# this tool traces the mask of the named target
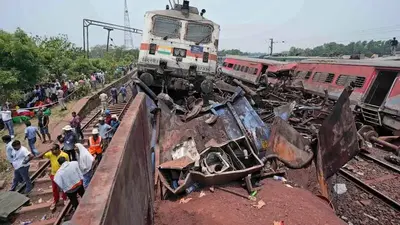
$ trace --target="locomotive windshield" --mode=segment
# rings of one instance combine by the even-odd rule
[[[198,43],[207,43],[211,42],[212,32],[213,32],[213,28],[211,25],[207,24],[195,23],[191,23],[189,22],[187,26],[187,31],[185,37],[186,40],[191,41]]]
[[[180,38],[180,32],[181,24],[180,20],[167,17],[159,16],[155,16],[154,19],[154,23],[152,31],[153,34],[160,37],[167,38]]]

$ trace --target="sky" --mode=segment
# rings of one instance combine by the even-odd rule
[[[328,42],[335,41],[345,44],[351,41],[364,40],[385,40],[396,36],[400,38],[400,23],[397,12],[400,7],[400,0],[256,0],[250,1],[228,0],[191,0],[190,4],[206,11],[205,17],[219,24],[221,28],[220,41],[220,49],[239,49],[243,51],[258,52],[269,52],[269,39],[274,38],[274,52],[286,51],[291,47],[312,47]],[[82,31],[82,20],[86,18],[120,25],[124,25],[124,0],[0,0],[0,29],[11,32],[18,27],[33,35],[41,35],[52,36],[65,33],[73,43],[81,47],[83,42]],[[164,9],[169,0],[149,0],[145,1],[133,0],[127,0],[131,27],[142,29],[144,21],[144,12],[152,10]],[[90,26],[90,46],[107,43],[107,31],[100,27]],[[115,45],[122,45],[124,41],[124,33],[120,31],[112,31],[111,35]],[[141,41],[141,35],[133,35],[134,47],[140,46]]]

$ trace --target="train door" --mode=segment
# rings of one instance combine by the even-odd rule
[[[268,73],[266,72],[268,68],[268,65],[262,64],[261,75]]]
[[[369,90],[367,95],[364,101],[364,103],[376,106],[381,106],[389,92],[397,76],[398,72],[398,71],[379,71],[378,75],[377,76]]]

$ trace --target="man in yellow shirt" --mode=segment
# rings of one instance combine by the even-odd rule
[[[60,167],[58,160],[59,157],[63,157],[69,161],[69,159],[68,154],[60,150],[60,146],[57,144],[53,144],[52,148],[45,152],[39,155],[38,158],[46,158],[50,160],[51,170],[50,178],[52,182],[52,186],[53,198],[54,199],[53,203],[50,208],[51,211],[55,210],[57,202],[58,202],[60,197],[59,194],[60,191],[57,185],[54,181],[54,176]],[[65,193],[63,191],[62,196],[63,201],[64,199],[64,204],[66,203],[67,197]]]

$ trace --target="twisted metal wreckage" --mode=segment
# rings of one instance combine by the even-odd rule
[[[325,199],[330,199],[327,180],[360,151],[359,139],[349,99],[352,89],[351,85],[345,89],[335,104],[324,98],[304,98],[297,89],[275,84],[254,93],[249,90],[245,91],[242,84],[237,87],[231,87],[213,94],[218,101],[197,99],[192,96],[186,97],[186,104],[177,104],[169,95],[162,93],[157,96],[137,78],[136,83],[148,96],[148,103],[154,115],[152,147],[154,151],[155,171],[155,187],[163,199],[169,194],[178,195],[201,186],[219,185],[242,180],[250,193],[258,188],[260,180],[268,176],[290,174],[295,182],[302,184],[313,182],[319,187],[317,192]],[[314,175],[305,178],[296,174],[304,173],[304,169],[313,169]],[[299,176],[306,180],[295,179]],[[223,92],[231,94],[218,95]],[[264,97],[256,99],[256,95]],[[308,189],[312,190],[308,184]]]

